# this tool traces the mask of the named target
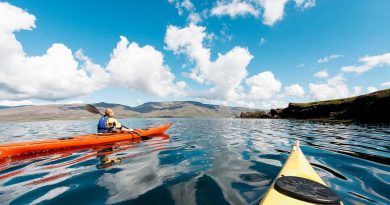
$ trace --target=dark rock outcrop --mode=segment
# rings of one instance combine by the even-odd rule
[[[372,93],[355,97],[334,100],[306,103],[292,103],[280,113],[280,117],[285,118],[308,119],[320,119],[343,120],[371,121],[380,122],[390,122],[390,88]]]
[[[269,113],[263,111],[249,112],[242,112],[239,118],[283,118],[306,119],[315,119],[338,120],[352,120],[359,121],[382,122],[390,122],[390,89],[386,89],[368,94],[355,97],[340,99],[307,103],[290,103],[288,107],[286,108],[271,109]]]
[[[271,108],[270,113],[273,118],[279,118],[282,113],[284,109],[282,108],[278,108],[276,109],[272,109]]]

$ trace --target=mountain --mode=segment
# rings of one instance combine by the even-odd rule
[[[103,113],[105,108],[112,108],[114,111],[117,118],[170,118],[193,117],[236,117],[242,112],[255,111],[255,109],[244,108],[240,107],[234,107],[218,105],[206,104],[194,101],[172,101],[168,102],[148,102],[138,106],[134,107],[119,104],[107,103],[103,102],[92,104],[95,106]],[[36,105],[17,107],[12,107],[0,109],[0,121],[4,122],[15,121],[25,121],[48,120],[68,120],[91,119],[95,119],[99,117],[84,110],[85,104],[54,104],[50,105]]]

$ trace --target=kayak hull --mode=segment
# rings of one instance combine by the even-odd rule
[[[90,146],[107,144],[122,141],[131,140],[163,133],[171,127],[172,123],[167,124],[155,127],[143,129],[135,129],[134,133],[104,133],[89,134],[78,136],[66,138],[56,139],[40,140],[27,142],[19,142],[0,145],[0,158],[7,158],[20,155],[25,155],[56,150],[66,149],[70,149]]]
[[[276,178],[268,191],[264,196],[259,205],[311,205],[315,203],[307,202],[297,199],[290,197],[279,192],[275,188],[275,181],[279,178],[283,176],[294,176],[303,178],[311,180],[319,183],[323,185],[328,186],[326,184],[320,177],[310,164],[304,155],[299,146],[299,141],[293,147],[289,156],[287,160]],[[339,205],[342,205],[341,201]]]

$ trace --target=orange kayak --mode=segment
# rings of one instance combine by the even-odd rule
[[[65,138],[55,139],[41,140],[25,142],[20,142],[5,144],[0,145],[0,158],[6,158],[14,156],[31,154],[50,151],[56,150],[77,148],[81,147],[85,147],[93,145],[99,145],[122,141],[131,140],[138,138],[155,135],[163,133],[171,127],[172,123],[159,126],[143,129],[135,129],[133,133],[105,133],[89,134],[78,136]]]

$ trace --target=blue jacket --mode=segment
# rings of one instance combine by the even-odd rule
[[[98,123],[97,128],[97,132],[100,133],[105,133],[109,132],[109,130],[106,126],[106,125],[108,118],[108,117],[104,115],[104,116],[101,117]]]

